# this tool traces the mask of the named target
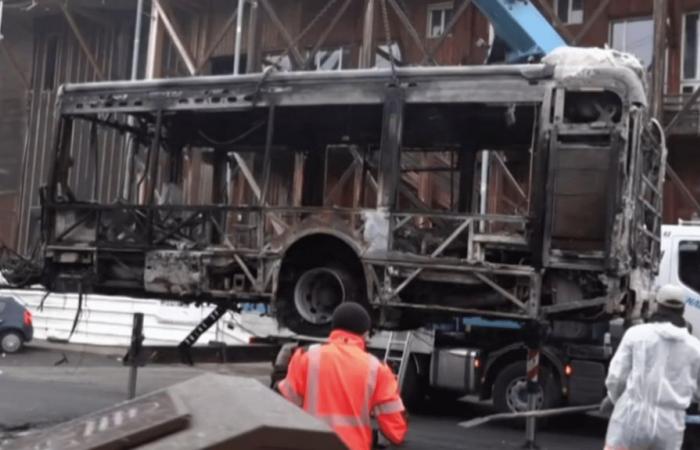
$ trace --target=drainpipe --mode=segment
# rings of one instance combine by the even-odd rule
[[[236,37],[234,59],[234,75],[239,75],[240,73],[241,42],[242,38],[243,14],[244,14],[245,0],[238,0],[238,7],[236,27]]]

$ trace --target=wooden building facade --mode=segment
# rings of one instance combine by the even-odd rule
[[[142,15],[143,26],[138,42],[134,41],[137,0],[104,1],[92,0],[7,0],[0,29],[0,159],[0,241],[28,253],[35,238],[40,189],[49,172],[57,91],[63,83],[129,79],[132,72],[132,55],[137,43],[139,57],[136,73],[139,79],[233,73],[236,48],[240,48],[239,73],[260,71],[274,64],[277,70],[340,70],[389,66],[392,58],[397,66],[485,64],[494,35],[487,21],[469,0],[245,0],[240,30],[237,34],[237,0],[145,0]],[[647,65],[652,65],[654,44],[653,0],[534,0],[571,45],[608,46],[635,53]],[[667,0],[665,108],[664,119],[669,121],[700,83],[700,0]],[[76,177],[98,174],[109,179],[106,188],[96,194],[96,201],[107,202],[116,201],[121,196],[126,142],[118,133],[95,136],[86,128],[76,130],[82,143],[73,156]],[[700,108],[693,106],[668,136],[671,163],[694,198],[700,199],[700,159],[694,153],[700,141]],[[664,215],[666,223],[689,218],[700,212],[675,183],[667,183]],[[96,138],[107,156],[95,160],[89,152],[90,142]]]

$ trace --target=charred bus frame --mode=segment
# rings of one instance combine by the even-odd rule
[[[84,290],[235,305],[244,302],[269,302],[281,322],[300,333],[318,333],[326,330],[332,307],[340,301],[359,301],[372,309],[383,327],[409,327],[439,316],[476,314],[519,319],[557,317],[585,320],[605,314],[639,316],[646,304],[658,254],[662,180],[664,176],[665,150],[661,128],[647,117],[644,85],[627,68],[590,68],[576,74],[544,65],[346,71],[338,73],[266,73],[246,76],[69,85],[62,88],[52,177],[42,196],[43,283],[52,290]],[[135,148],[129,197],[109,202],[96,202],[97,176],[71,184],[71,143],[77,123],[89,128],[89,144],[96,159],[100,154],[98,131],[101,127],[119,129]],[[211,177],[208,201],[186,200],[185,171],[191,176]],[[521,198],[504,208],[492,192],[500,182],[488,174],[497,166],[500,180]]]

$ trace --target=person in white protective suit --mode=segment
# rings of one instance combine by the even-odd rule
[[[611,362],[606,383],[608,393],[601,406],[601,413],[613,409],[606,436],[605,450],[680,450],[683,443],[686,411],[694,398],[700,398],[700,341],[689,333],[683,318],[685,292],[680,286],[667,285],[658,290],[657,297],[657,311],[647,324],[637,325],[627,330]]]

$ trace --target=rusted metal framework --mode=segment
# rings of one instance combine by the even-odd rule
[[[234,305],[240,302],[270,302],[280,321],[298,332],[322,333],[337,302],[351,299],[368,304],[383,327],[408,327],[458,313],[525,319],[564,317],[581,320],[607,314],[639,315],[646,302],[658,252],[659,207],[664,158],[663,133],[646,119],[645,94],[640,81],[627,69],[594,69],[577,76],[539,65],[334,72],[265,73],[256,75],[65,86],[59,101],[60,116],[50,183],[43,195],[44,283],[54,290],[92,290]],[[95,174],[77,180],[73,175],[74,127],[85,126],[93,137],[105,128],[132,138],[135,144],[131,196],[112,203],[95,201],[102,180]],[[95,162],[108,156],[109,149],[89,140]],[[200,184],[199,196],[188,194],[193,183]]]

